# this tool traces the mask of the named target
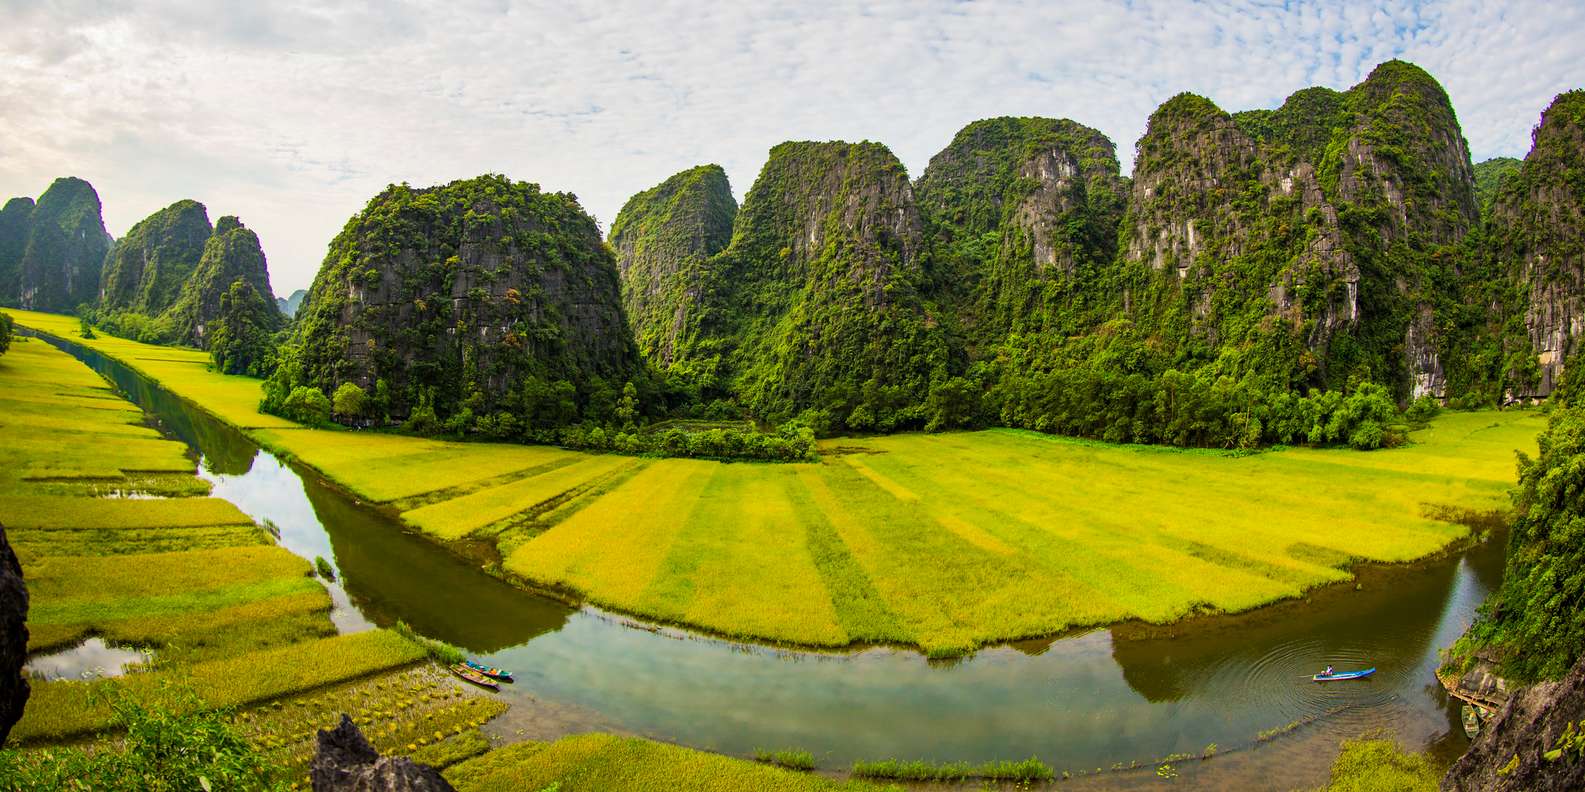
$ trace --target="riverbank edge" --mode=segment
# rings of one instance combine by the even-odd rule
[[[571,587],[546,585],[503,570],[493,543],[465,539],[449,542],[406,524],[388,505],[373,501],[306,461],[291,450],[258,436],[263,427],[246,427],[234,423],[206,405],[175,390],[133,362],[118,355],[38,327],[25,324],[13,313],[18,328],[78,348],[83,348],[116,361],[179,400],[238,433],[287,464],[313,473],[318,481],[355,501],[392,519],[395,524],[466,561],[479,562],[477,553],[459,552],[464,548],[487,548],[492,557],[479,570],[524,591],[648,632],[674,632],[678,638],[700,637],[725,643],[798,653],[825,654],[856,654],[873,649],[896,649],[914,652],[934,661],[961,661],[981,650],[1033,641],[1058,640],[1102,629],[1159,628],[1187,627],[1208,619],[1239,616],[1279,604],[1305,600],[1319,590],[1355,585],[1361,568],[1408,568],[1461,552],[1485,536],[1487,532],[1462,521],[1434,517],[1464,529],[1444,545],[1422,556],[1399,562],[1383,562],[1353,556],[1337,568],[1348,575],[1347,579],[1307,587],[1290,596],[1282,596],[1235,611],[1199,607],[1173,619],[1157,623],[1137,618],[1088,624],[1072,624],[1060,631],[1009,635],[963,647],[951,647],[929,650],[916,643],[850,641],[845,643],[800,642],[772,639],[751,634],[729,632],[622,608]],[[1488,517],[1499,512],[1485,512],[1442,504],[1421,503],[1423,509]]]

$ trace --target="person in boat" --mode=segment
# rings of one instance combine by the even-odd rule
[[[1331,676],[1334,672],[1334,668],[1332,665],[1328,665],[1324,671],[1322,675],[1325,676]]]

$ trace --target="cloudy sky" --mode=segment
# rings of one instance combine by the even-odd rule
[[[725,165],[740,199],[774,143],[790,139],[872,139],[888,144],[915,176],[967,121],[998,115],[1066,116],[1101,129],[1116,141],[1126,169],[1149,112],[1178,91],[1203,93],[1228,110],[1275,106],[1297,88],[1316,84],[1346,89],[1382,60],[1404,57],[1430,70],[1450,92],[1475,158],[1524,154],[1539,113],[1556,93],[1585,84],[1585,5],[1577,0],[1486,2],[1024,2],[708,3],[668,0],[384,2],[356,10],[351,2],[0,1],[0,196],[39,194],[56,175],[81,175],[100,190],[109,231],[119,235],[146,214],[183,197],[201,200],[214,218],[234,213],[262,236],[278,294],[309,285],[332,235],[388,182],[426,185],[493,171],[575,194],[606,228],[627,197],[684,168],[711,161]]]

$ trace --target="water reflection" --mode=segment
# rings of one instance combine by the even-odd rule
[[[46,681],[63,680],[79,680],[120,676],[152,661],[152,654],[144,651],[109,645],[95,635],[72,648],[28,659],[23,672]]]

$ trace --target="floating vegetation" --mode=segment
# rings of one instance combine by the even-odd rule
[[[780,766],[790,769],[804,771],[813,770],[816,766],[813,754],[805,750],[791,749],[770,750],[758,749],[754,752],[754,759],[760,762]]]
[[[853,776],[861,778],[884,779],[910,781],[940,781],[959,782],[972,779],[1023,782],[1045,781],[1054,778],[1054,771],[1037,758],[1032,757],[1019,762],[999,761],[978,764],[963,762],[935,763],[923,761],[900,761],[892,759],[870,762],[855,762],[852,767]]]

